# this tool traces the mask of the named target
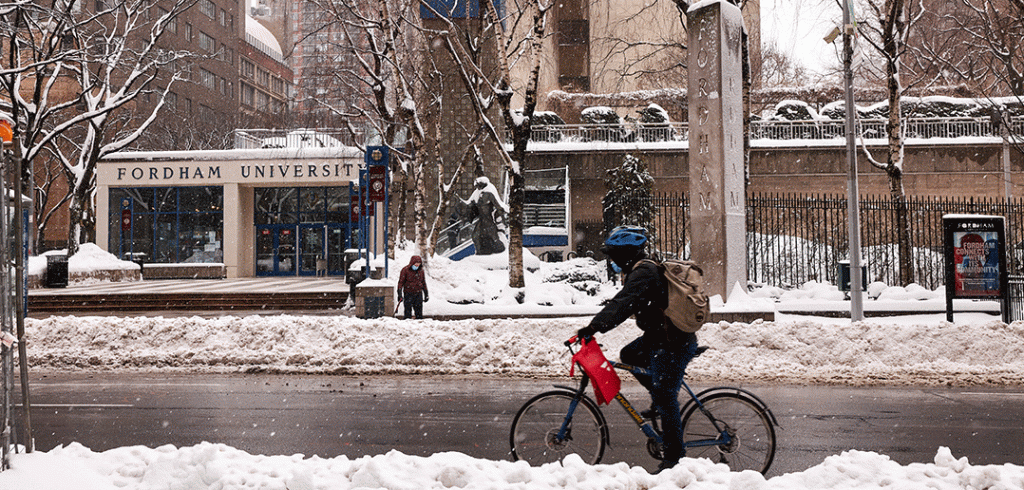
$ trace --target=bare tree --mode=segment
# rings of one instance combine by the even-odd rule
[[[686,46],[685,23],[686,9],[681,9],[672,1],[662,0],[650,2],[590,2],[591,30],[594,34],[591,47],[594,58],[593,86],[599,91],[615,92],[625,89],[652,89],[670,86],[683,87],[686,83]]]
[[[22,194],[33,195],[33,173],[34,161],[41,156],[56,152],[57,135],[88,119],[85,114],[81,114],[74,108],[80,100],[69,67],[84,53],[74,43],[74,33],[81,25],[73,18],[77,8],[71,3],[58,3],[51,8],[31,3],[12,3],[0,6],[0,40],[4,48],[4,61],[0,66],[0,88],[6,109],[14,119],[12,154],[16,169],[21,174]],[[41,196],[46,197],[54,180],[48,176]]]
[[[886,172],[889,181],[890,197],[895,207],[899,260],[900,282],[906,285],[914,281],[914,273],[910,242],[908,210],[902,178],[905,153],[904,149],[905,131],[901,109],[901,99],[906,89],[901,76],[903,56],[906,51],[911,28],[924,11],[919,0],[908,3],[904,0],[865,0],[864,5],[869,13],[869,18],[859,24],[863,37],[880,59],[888,99],[888,112],[886,131],[888,143],[884,161],[876,159],[864,146],[864,152],[871,164]]]
[[[180,0],[163,14],[152,18],[149,1],[127,0],[97,11],[87,11],[84,5],[71,1],[54,3],[51,9],[30,3],[16,4],[0,14],[0,18],[13,28],[5,33],[9,68],[0,73],[0,83],[11,104],[11,111],[16,121],[16,157],[28,163],[49,154],[61,163],[69,187],[67,196],[59,200],[68,202],[70,211],[69,254],[76,253],[80,242],[94,239],[95,225],[94,189],[96,165],[103,156],[124,148],[134,142],[156,118],[171,85],[178,77],[174,73],[164,76],[163,70],[189,54],[162,51],[157,43],[172,20],[193,2]],[[140,95],[156,93],[157,102],[149,108],[140,104]],[[52,209],[39,211],[48,215]]]
[[[806,67],[795,60],[791,55],[780,50],[775,42],[764,42],[761,47],[761,54],[756,63],[752,62],[751,70],[753,79],[761,81],[762,87],[766,88],[787,87],[800,87],[812,82],[811,76]]]
[[[982,93],[1007,95],[1024,96],[1024,0],[958,0],[954,2],[938,2],[931,0],[938,5],[929,5],[928,14],[935,29],[931,30],[941,42],[920,42],[921,57],[933,65],[932,71],[941,73],[949,83],[965,83]]]
[[[98,13],[81,29],[76,30],[77,41],[87,55],[78,59],[73,71],[82,91],[81,104],[87,114],[93,114],[85,122],[84,139],[64,162],[70,185],[70,226],[68,250],[70,256],[76,253],[80,243],[94,241],[96,216],[94,198],[97,164],[105,156],[123,149],[134,143],[157,118],[166,101],[173,84],[181,79],[175,68],[192,53],[168,51],[160,48],[160,40],[176,17],[196,0],[179,0],[164,5],[170,8],[152,19],[150,2],[146,0],[124,0]],[[147,106],[141,103],[144,94],[156,96],[156,103]]]
[[[331,85],[352,96],[345,107],[326,107],[355,134],[365,126],[380,137],[378,143],[388,146],[392,150],[390,229],[397,232],[391,234],[388,249],[392,257],[398,236],[405,227],[410,203],[415,241],[425,261],[432,255],[454,188],[452,184],[462,173],[467,160],[462,156],[449,157],[438,146],[443,100],[448,91],[433,89],[441,76],[431,57],[427,56],[426,35],[420,24],[418,0],[383,0],[368,2],[346,0],[338,2],[318,2],[322,11],[327,13],[323,29],[338,33],[334,48],[343,55],[331,69],[333,76]],[[437,171],[438,206],[431,214],[427,208],[429,200],[427,184],[430,171]],[[410,189],[413,196],[411,202],[405,197]],[[450,173],[452,179],[446,183],[445,176]],[[472,144],[466,151],[472,153]]]
[[[501,18],[491,1],[481,2],[482,15],[479,22],[456,23],[446,13],[438,12],[427,2],[422,4],[445,22],[447,29],[436,34],[451,57],[462,81],[463,88],[478,119],[503,162],[509,184],[509,287],[520,289],[525,286],[522,251],[523,247],[523,207],[525,199],[525,173],[526,151],[531,135],[532,121],[537,105],[537,90],[543,58],[542,46],[545,41],[547,16],[553,5],[542,0],[527,0],[510,8],[510,17]],[[515,95],[523,97],[523,105],[521,110],[512,106]],[[505,145],[505,132],[503,126],[510,136],[510,146]],[[514,73],[524,73],[523,79],[516,79]],[[493,55],[485,51],[493,48]]]

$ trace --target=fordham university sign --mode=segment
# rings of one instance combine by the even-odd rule
[[[171,163],[136,162],[100,165],[100,182],[112,186],[125,185],[201,185],[231,183],[270,184],[310,182],[315,183],[348,182],[354,178],[358,163],[351,160],[336,160],[298,163],[285,161],[279,162],[187,162],[183,161]]]
[[[691,257],[700,264],[705,273],[709,294],[720,294],[724,300],[736,282],[746,287],[745,204],[743,139],[742,68],[743,21],[739,8],[724,1],[700,2],[687,12],[688,34],[688,93],[690,214],[692,229]]]

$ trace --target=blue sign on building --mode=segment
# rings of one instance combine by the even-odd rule
[[[421,4],[420,9],[422,19],[431,19],[438,18],[438,14],[451,19],[470,18],[479,18],[481,14],[481,10],[479,0],[426,0],[427,5]],[[504,5],[502,0],[493,0],[493,4],[500,18],[504,18]]]

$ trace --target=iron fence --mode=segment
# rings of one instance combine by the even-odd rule
[[[1024,320],[1024,275],[1011,274],[1008,278],[1008,292],[1007,290],[1008,300],[1006,303],[1008,310],[1007,317],[1010,322]]]
[[[746,207],[748,277],[751,282],[783,287],[797,287],[809,281],[838,282],[838,262],[848,260],[847,200],[843,195],[810,195],[794,194],[753,194],[748,197]],[[1007,265],[1010,274],[1024,274],[1024,200],[969,198],[954,199],[911,196],[907,198],[908,228],[913,282],[933,290],[944,284],[942,217],[947,214],[978,214],[1002,216],[1006,219]],[[867,269],[869,281],[881,281],[890,285],[898,285],[900,281],[898,239],[896,221],[897,206],[888,196],[865,196],[860,198],[860,215],[863,262]],[[680,193],[657,194],[653,198],[657,210],[652,241],[655,251],[665,256],[690,257],[690,234],[687,197]]]

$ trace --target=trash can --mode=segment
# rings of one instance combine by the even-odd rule
[[[840,261],[838,264],[838,287],[840,291],[849,292],[851,289],[851,267],[849,261]],[[862,291],[866,291],[867,283],[867,274],[865,265],[861,265],[861,269],[862,281],[861,280]]]
[[[68,286],[68,256],[65,254],[51,254],[47,256],[47,264],[45,278],[45,286],[48,288],[63,288]]]

